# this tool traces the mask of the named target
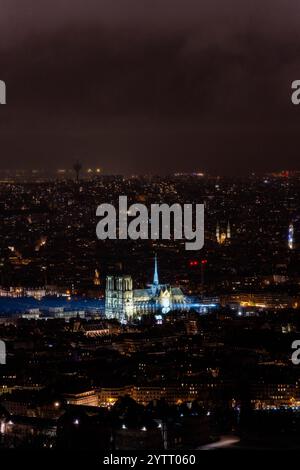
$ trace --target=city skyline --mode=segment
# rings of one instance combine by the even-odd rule
[[[0,449],[42,449],[102,452],[149,450],[193,453],[204,448],[234,448],[299,447],[300,407],[299,335],[300,281],[299,259],[300,221],[299,212],[300,174],[296,172],[244,178],[213,178],[200,175],[177,174],[168,177],[126,178],[119,176],[80,177],[81,165],[76,161],[69,177],[48,180],[13,178],[0,182],[1,235],[0,240],[0,391]],[[95,207],[105,200],[116,206],[121,194],[128,194],[128,202],[138,201],[148,206],[154,203],[201,202],[206,206],[205,243],[202,251],[190,252],[184,248],[184,239],[97,240]]]

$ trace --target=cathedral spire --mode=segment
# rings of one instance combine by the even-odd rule
[[[157,286],[159,285],[158,270],[157,260],[157,256],[155,253],[155,259],[154,270],[153,285]]]

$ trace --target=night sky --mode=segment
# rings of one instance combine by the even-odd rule
[[[100,166],[105,173],[164,173],[201,170],[216,174],[240,174],[281,169],[300,169],[300,108],[291,104],[291,81],[300,78],[300,0],[146,0],[0,0],[0,77],[7,85],[7,106],[0,106],[0,168],[48,168],[69,167],[77,158],[87,166]]]

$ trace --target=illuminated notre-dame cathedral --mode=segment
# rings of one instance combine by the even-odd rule
[[[133,289],[133,282],[131,276],[107,276],[106,282],[105,303],[105,313],[107,318],[115,318],[120,321],[124,321],[131,318],[136,315],[140,315],[152,313],[166,313],[171,310],[181,310],[187,307],[185,297],[181,289],[176,287],[172,287],[168,284],[160,284],[159,279],[157,257],[155,257],[154,272],[153,281],[147,289]]]

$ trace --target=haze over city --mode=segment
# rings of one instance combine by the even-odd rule
[[[71,165],[77,157],[88,166],[100,165],[106,173],[149,173],[164,174],[180,171],[204,170],[214,174],[241,174],[274,170],[283,168],[298,169],[298,134],[300,111],[290,103],[291,82],[300,77],[299,56],[299,4],[295,1],[242,2],[234,0],[227,2],[207,1],[135,1],[50,1],[21,3],[15,0],[0,0],[0,78],[7,83],[7,105],[0,108],[1,168],[54,168]]]

